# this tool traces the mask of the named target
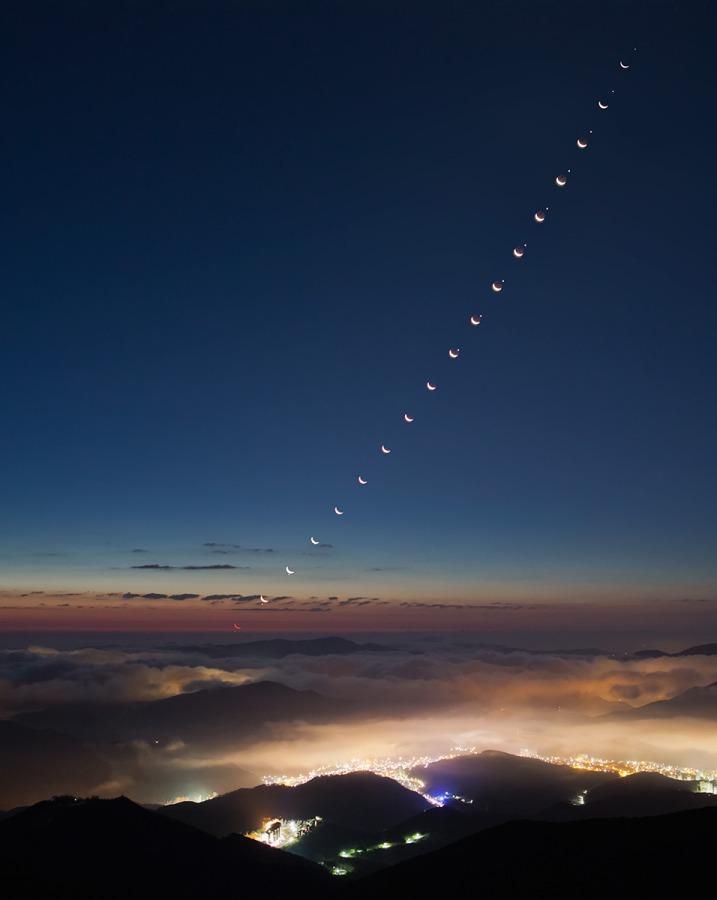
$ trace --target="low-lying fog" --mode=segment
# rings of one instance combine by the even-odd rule
[[[470,640],[391,636],[369,646],[329,648],[321,654],[291,653],[272,659],[269,647],[240,645],[252,655],[233,656],[239,645],[109,645],[72,649],[36,645],[0,653],[0,734],[8,733],[0,743],[0,810],[35,801],[55,793],[125,794],[141,802],[168,802],[180,796],[205,796],[255,784],[265,775],[294,775],[357,758],[439,756],[457,747],[568,756],[582,753],[613,759],[641,759],[704,768],[717,768],[714,690],[681,694],[717,682],[717,655],[699,654],[635,658],[611,656],[597,652],[535,652],[482,645]],[[267,712],[215,694],[217,689],[270,681],[301,691],[311,690],[340,703],[308,706],[305,697],[287,693],[270,699]],[[680,698],[640,719],[630,714],[631,709],[673,698]],[[182,696],[195,693],[191,707]]]

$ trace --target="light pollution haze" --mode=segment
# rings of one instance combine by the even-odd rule
[[[717,454],[714,272],[708,245],[715,209],[713,86],[717,76],[701,4],[573,3],[257,3],[135,4],[102,3],[75,13],[42,3],[14,7],[0,41],[9,90],[2,158],[12,219],[4,235],[3,469],[0,629],[19,632],[140,631],[272,632],[467,631],[495,640],[520,633],[531,646],[599,644],[618,651],[650,644],[676,650],[715,635],[717,592]],[[547,207],[546,223],[536,225],[533,212]]]

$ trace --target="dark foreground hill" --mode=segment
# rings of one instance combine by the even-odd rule
[[[108,780],[112,775],[112,770],[107,758],[89,743],[51,729],[30,729],[11,721],[0,721],[0,806],[5,809],[37,802],[54,794],[70,791],[78,793],[90,793],[96,785]]]
[[[391,867],[352,884],[348,892],[351,900],[441,896],[501,898],[534,897],[567,898],[661,898],[697,895],[699,884],[704,884],[702,870],[713,854],[717,809],[701,810],[640,819],[603,819],[577,823],[513,822],[473,835],[437,851]]]
[[[14,900],[38,900],[52,897],[82,900],[125,900],[129,898],[170,898],[174,900],[193,900],[204,897],[239,897],[249,900],[275,895],[323,898],[335,887],[328,872],[307,861],[236,835],[220,840],[204,832],[139,807],[124,797],[111,800],[77,800],[67,797],[42,802],[0,822],[0,844],[3,861],[0,883],[3,895]]]

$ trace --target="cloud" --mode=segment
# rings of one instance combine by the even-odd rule
[[[296,772],[350,757],[447,752],[456,744],[518,752],[523,746],[544,754],[584,752],[608,758],[640,758],[717,768],[713,722],[682,719],[659,723],[604,717],[605,713],[673,697],[692,687],[708,685],[717,679],[717,656],[616,657],[600,652],[536,652],[481,643],[468,635],[400,637],[391,634],[391,642],[350,654],[266,656],[231,656],[231,642],[224,657],[220,645],[123,645],[67,650],[37,646],[0,653],[0,715],[13,716],[24,725],[23,712],[47,710],[59,730],[70,729],[73,721],[87,722],[86,708],[113,709],[110,704],[154,700],[251,681],[274,680],[297,690],[311,690],[356,706],[360,713],[351,721],[318,725],[286,724],[239,750],[228,741],[201,758],[193,746],[154,747],[148,737],[144,750],[132,749],[133,764],[118,764],[114,776],[127,779],[128,791],[151,783],[150,770],[160,784],[179,769],[190,782],[199,770],[232,765],[269,774],[272,766]],[[315,598],[305,602],[283,595],[262,608],[267,612],[306,612],[308,622],[341,602],[353,604],[375,602],[374,598],[350,597],[343,601]],[[121,725],[121,715],[107,712],[95,737],[109,747]],[[228,594],[204,597],[211,602],[256,603],[257,595]],[[239,785],[220,780],[206,784],[207,789],[227,790]]]
[[[546,609],[553,607],[549,604],[543,604],[539,607],[536,605],[517,604],[498,602],[486,604],[475,604],[443,603],[435,602],[431,603],[412,601],[402,601],[399,606],[407,608],[426,608],[449,609],[480,609],[493,610],[497,609],[506,610],[517,610],[542,608]]]
[[[227,564],[197,565],[177,566],[154,564],[133,565],[131,569],[158,570],[208,570],[241,569],[248,569],[248,566],[238,566]]]

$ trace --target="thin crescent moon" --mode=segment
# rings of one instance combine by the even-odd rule
[[[414,418],[409,416],[406,412],[404,415],[404,420],[408,423],[410,423],[414,421]]]
[[[381,445],[381,449],[382,453],[386,454],[390,454],[391,452],[392,451],[384,446],[386,445]]]
[[[621,60],[619,64],[622,69],[627,69],[630,67],[629,64],[624,64]]]
[[[426,385],[427,389],[430,391],[435,391],[436,389],[436,385],[431,384],[431,382],[427,382]]]
[[[269,602],[263,595],[260,595],[260,602],[265,604]]]
[[[319,541],[315,540],[313,536],[311,536],[310,540],[313,545],[318,545],[319,543]]]
[[[358,476],[358,480],[359,484],[363,485],[367,484],[367,480],[362,478],[362,476]]]
[[[555,182],[557,186],[561,187],[566,185],[567,181],[567,177],[563,175],[560,175],[556,177]]]
[[[292,575],[294,574],[294,570],[291,570],[287,565],[286,568],[285,566],[287,575]]]
[[[537,211],[539,212],[536,212],[534,218],[536,222],[540,223],[544,222],[544,221],[546,217],[545,212],[541,211]]]
[[[341,516],[345,513],[344,512],[339,510],[338,507],[334,507],[334,511],[336,515]]]
[[[473,326],[477,326],[481,323],[482,315],[481,315],[477,317],[473,316],[470,317],[470,321]]]
[[[601,102],[603,101],[598,101],[598,104],[599,108],[604,110],[608,108],[608,104]]]
[[[503,286],[502,282],[494,281],[491,286],[493,291],[497,293],[501,291],[503,287]]]
[[[235,630],[241,630],[241,626],[238,626],[235,622],[233,626]]]
[[[514,248],[513,253],[514,257],[519,259],[523,257],[525,250],[525,248],[521,246],[517,246],[519,247]]]
[[[454,349],[450,349],[449,352],[449,358],[454,359],[458,358],[460,351],[457,347],[454,351]]]
[[[588,144],[587,140],[581,139],[577,139],[577,144],[578,148],[582,149],[587,148]]]

